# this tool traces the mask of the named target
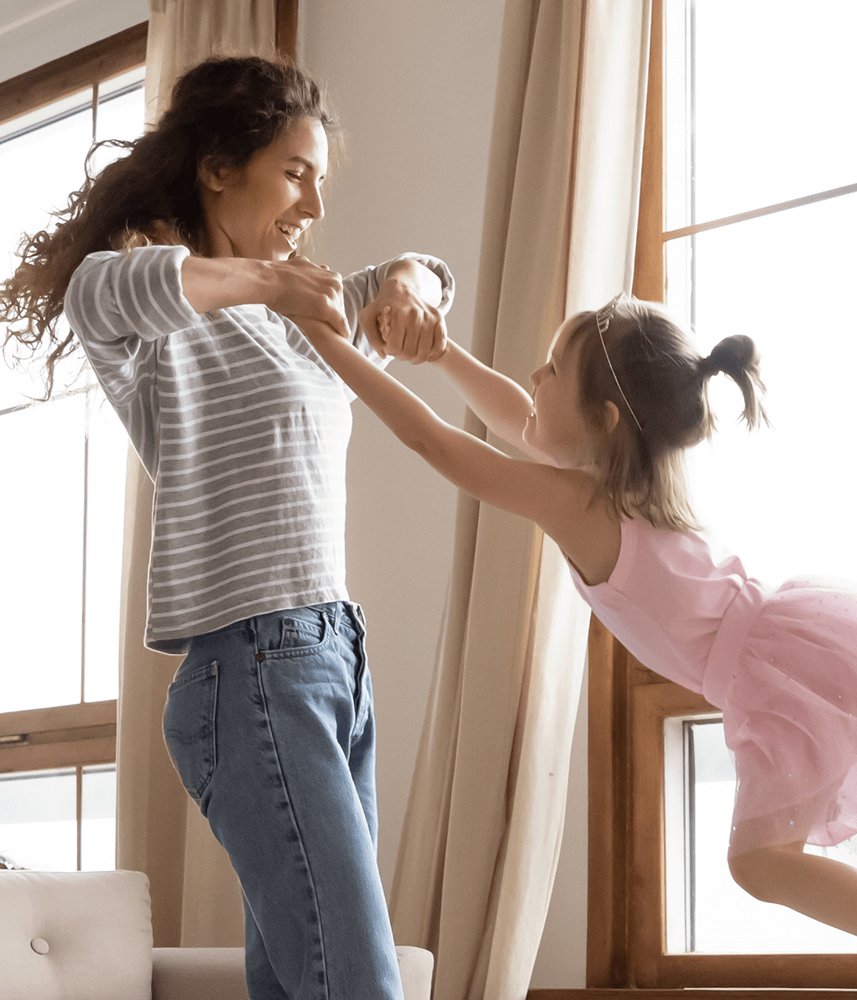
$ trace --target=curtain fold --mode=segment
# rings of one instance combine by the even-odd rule
[[[153,485],[133,452],[128,462],[120,649],[120,681],[117,740],[117,867],[145,872],[150,880],[155,946],[224,946],[244,944],[243,913],[240,888],[226,854],[211,834],[207,823],[182,787],[170,763],[162,735],[161,719],[167,688],[181,659],[149,651],[144,646]],[[154,123],[167,104],[174,80],[186,69],[212,54],[275,55],[276,0],[151,0],[146,65],[147,124]]]
[[[272,58],[276,53],[276,0],[150,0],[150,12],[146,64],[146,102],[148,123],[155,123],[168,103],[173,83],[183,72],[212,54],[233,55],[259,55]]]
[[[435,995],[448,1000],[525,997],[547,913],[562,837],[571,740],[585,663],[589,613],[575,592],[559,549],[530,523],[463,497],[459,502],[455,558],[445,625],[403,832],[391,902],[396,941],[430,948],[436,955]],[[599,305],[630,285],[636,224],[650,13],[650,0],[506,0],[477,297],[474,354],[527,385],[529,373],[542,362],[564,316]]]

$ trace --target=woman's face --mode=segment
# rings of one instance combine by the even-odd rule
[[[210,256],[279,260],[286,259],[295,252],[300,235],[315,220],[324,216],[321,188],[327,170],[328,142],[324,127],[317,119],[305,118],[295,123],[267,146],[257,151],[244,167],[224,167],[215,172],[201,168],[199,172],[205,228],[206,250]]]

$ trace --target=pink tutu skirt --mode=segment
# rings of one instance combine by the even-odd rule
[[[756,848],[804,840],[813,845],[831,846],[857,835],[857,587],[835,580],[791,580],[771,594],[752,580],[747,582],[727,611],[712,648],[704,676],[703,691],[709,701],[723,710],[726,743],[734,755],[738,781],[729,850],[730,856]]]

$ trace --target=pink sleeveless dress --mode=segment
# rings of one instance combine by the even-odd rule
[[[657,529],[644,520],[631,519],[623,521],[620,557],[608,581],[590,588],[571,566],[575,587],[599,619],[637,659],[655,672],[698,693],[723,711],[726,742],[734,754],[738,781],[729,850],[730,856],[759,847],[807,839],[810,844],[830,846],[857,834],[857,585],[824,579],[790,580],[774,592],[748,576],[737,556],[717,561],[706,541],[698,535]]]

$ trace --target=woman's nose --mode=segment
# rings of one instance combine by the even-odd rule
[[[306,194],[302,202],[301,207],[306,214],[315,221],[320,221],[324,216],[324,206],[321,191],[316,187],[312,187]]]

